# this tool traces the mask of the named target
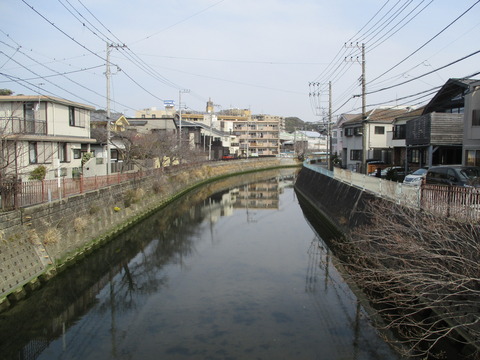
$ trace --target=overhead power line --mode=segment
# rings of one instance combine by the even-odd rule
[[[480,2],[480,0],[478,0],[460,15],[451,22],[439,32],[422,45],[409,55],[399,62],[369,82],[369,84],[375,81],[388,73],[403,63],[431,42],[450,27],[462,17],[466,14],[475,6]]]
[[[390,86],[375,90],[374,91],[366,92],[367,96],[369,94],[377,93],[383,91],[406,84],[419,79],[426,76],[453,65],[477,54],[480,53],[480,49],[468,55],[456,60],[438,68],[418,76],[395,85]],[[357,95],[355,96],[359,96],[361,95]]]

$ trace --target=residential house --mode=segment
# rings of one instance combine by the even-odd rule
[[[91,147],[90,152],[94,157],[84,164],[83,175],[86,177],[98,175],[105,175],[127,170],[133,170],[132,166],[126,168],[123,163],[122,154],[125,147],[123,142],[118,134],[125,132],[130,125],[130,123],[122,113],[112,112],[107,122],[107,112],[104,110],[97,110],[91,113],[91,136],[97,141]],[[110,135],[110,164],[107,169],[107,139]],[[107,130],[111,130],[109,134]]]
[[[18,96],[0,96],[1,152],[1,176],[26,180],[30,177],[31,172],[40,166],[44,166],[47,170],[45,179],[50,179],[58,177],[75,177],[81,173],[82,161],[83,154],[90,151],[90,146],[96,141],[90,138],[90,115],[94,108],[90,106],[59,98],[39,95],[31,96],[20,95]]]
[[[392,164],[393,158],[393,150],[388,142],[389,136],[389,132],[392,132],[393,123],[396,118],[406,115],[413,110],[411,107],[395,107],[378,107],[366,113],[365,119],[363,119],[361,114],[348,120],[343,122],[341,126],[343,133],[342,141],[343,145],[342,154],[342,163],[344,167],[353,171],[363,172],[366,171],[366,166],[363,162],[364,158],[367,162],[374,160]]]
[[[406,126],[406,142],[408,161],[412,167],[425,165],[462,164],[462,145],[465,137],[470,135],[464,135],[464,118],[465,96],[469,91],[471,85],[478,80],[466,79],[449,79],[425,107],[420,117],[407,121]],[[474,130],[472,126],[468,126],[467,131]]]
[[[333,124],[331,131],[331,150],[333,155],[337,155],[341,162],[341,164],[347,164],[347,155],[348,151],[346,148],[344,152],[343,139],[343,124],[357,117],[359,114],[341,114],[338,118],[335,124]]]
[[[469,90],[464,94],[465,103],[464,120],[462,164],[472,166],[480,166],[480,81],[474,81],[469,84]]]
[[[407,115],[402,115],[394,120],[393,125],[393,131],[387,133],[389,137],[388,137],[387,141],[389,145],[393,150],[392,159],[393,164],[405,166],[406,161],[407,157],[406,144],[406,133],[407,121],[416,118],[422,114],[424,108],[422,107],[411,111]],[[415,168],[420,167],[425,164],[419,164],[413,167]]]

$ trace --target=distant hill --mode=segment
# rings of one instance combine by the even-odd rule
[[[310,122],[306,122],[297,117],[286,117],[285,120],[285,128],[286,132],[292,133],[296,130],[317,131],[315,132],[323,133],[324,131],[324,127],[323,123],[315,122],[316,123]]]

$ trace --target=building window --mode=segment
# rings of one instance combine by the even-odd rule
[[[472,110],[472,126],[480,126],[480,110]]]
[[[393,139],[406,139],[406,124],[401,124],[403,125],[396,125],[394,126],[394,130]]]
[[[353,136],[353,128],[345,128],[345,136]]]
[[[82,155],[82,151],[79,149],[73,149],[73,158],[76,159],[81,159]]]
[[[355,127],[354,130],[354,135],[357,136],[361,136],[363,134],[362,127]]]
[[[70,106],[69,109],[69,125],[71,126],[75,126],[75,108],[72,106]]]
[[[383,126],[375,126],[374,129],[374,133],[380,135],[384,135],[385,133],[385,127]]]
[[[467,150],[466,153],[466,165],[469,166],[480,166],[480,150]]]
[[[29,142],[29,161],[31,164],[35,164],[38,162],[37,143],[35,142]]]
[[[86,110],[81,109],[73,107],[74,106],[69,106],[69,124],[70,126],[81,127],[85,127],[86,125],[86,119],[87,115],[86,114]]]
[[[58,158],[60,162],[65,162],[68,160],[67,153],[67,143],[58,143]]]
[[[361,161],[362,159],[362,150],[351,150],[350,153],[350,160]]]
[[[420,161],[420,151],[418,149],[414,149],[409,152],[409,162],[415,163],[419,163]]]

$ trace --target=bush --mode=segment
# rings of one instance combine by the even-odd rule
[[[44,180],[46,176],[47,170],[45,166],[41,165],[40,165],[30,172],[29,180]]]

